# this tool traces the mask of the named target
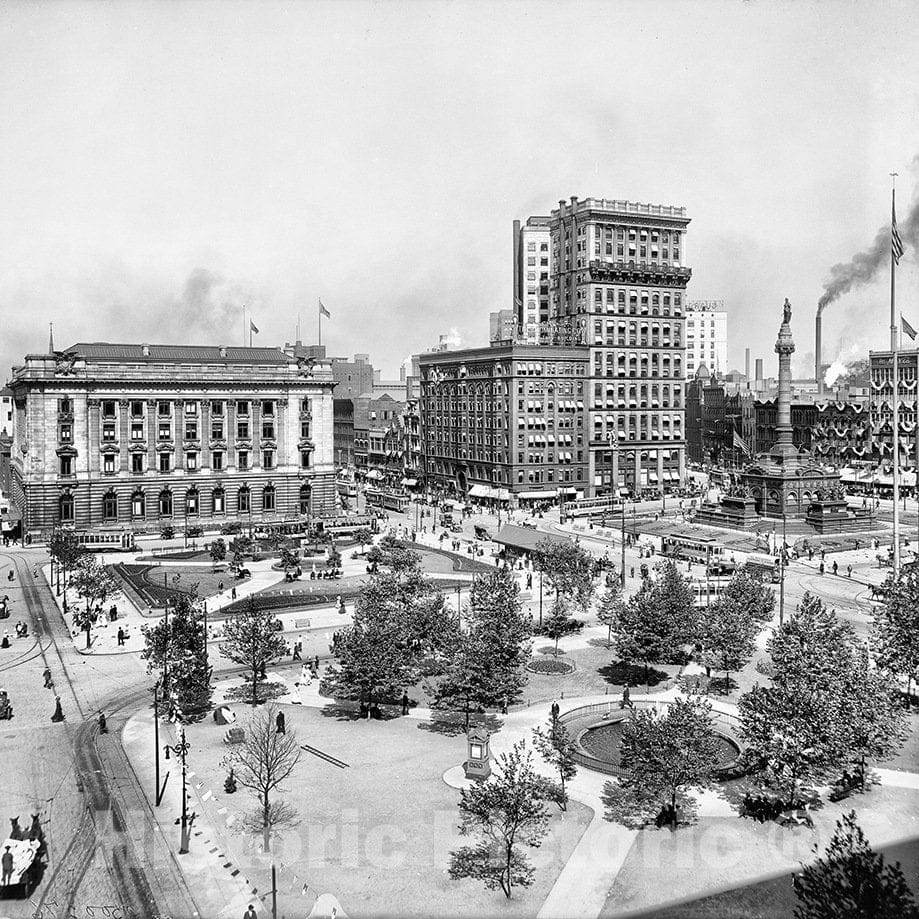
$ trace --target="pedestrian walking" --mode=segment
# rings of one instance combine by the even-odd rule
[[[408,714],[409,704],[409,698],[406,691],[404,689],[401,700],[402,714],[404,716]]]
[[[819,573],[821,576],[824,575],[825,571],[825,566],[824,562],[821,561],[819,567]]]
[[[257,915],[252,905],[253,904],[249,904],[247,909],[243,915],[243,919],[257,919]]]
[[[299,684],[307,686],[311,684],[312,680],[312,676],[311,671],[304,662],[301,667]]]
[[[847,567],[847,577],[851,579],[852,573],[852,566],[850,563]]]
[[[98,718],[98,725],[100,734],[108,734],[107,724],[107,720],[104,712],[100,711]]]
[[[124,646],[126,638],[126,634],[123,628],[119,627],[117,634],[117,642],[118,646]]]
[[[508,714],[508,697],[505,695],[502,700],[501,713],[505,715]]]
[[[317,673],[320,665],[318,654],[314,656],[312,667]]]
[[[634,708],[633,704],[630,699],[630,688],[628,684],[626,684],[623,689],[622,695],[620,703],[620,708],[623,709],[628,706],[630,708]]]
[[[301,643],[298,639],[293,645],[292,658],[294,660],[301,660]]]
[[[286,721],[285,716],[283,712],[278,712],[276,718],[276,730],[278,734],[286,734]]]
[[[231,590],[231,599],[234,599],[233,600],[237,599],[237,591],[235,586],[233,586]]]
[[[10,649],[10,637],[9,630],[5,630],[3,636],[2,641],[0,641],[0,648],[5,649]]]
[[[833,563],[832,567],[834,576],[838,575],[838,562],[834,560]]]
[[[14,861],[10,846],[7,845],[0,859],[0,863],[2,863],[2,885],[8,885],[12,883],[12,877]]]
[[[46,666],[43,672],[44,688],[49,689],[53,687],[53,683],[50,668]]]
[[[559,705],[557,701],[553,701],[553,702],[550,708],[550,713],[553,721],[557,720],[559,716],[560,709]]]
[[[60,696],[58,694],[55,698],[55,709],[51,717],[51,721],[54,723],[59,723],[64,721],[65,717],[62,709]]]

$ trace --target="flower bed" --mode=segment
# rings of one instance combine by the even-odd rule
[[[527,663],[526,668],[531,672],[549,675],[559,675],[571,673],[575,668],[573,663],[552,658],[536,658]]]

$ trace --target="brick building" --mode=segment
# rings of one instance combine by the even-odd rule
[[[60,524],[82,530],[113,527],[155,532],[168,523],[215,525],[230,521],[282,522],[335,513],[335,490],[332,445],[332,377],[328,363],[298,360],[278,349],[130,344],[79,343],[62,352],[27,355],[23,366],[14,367],[10,388],[14,396],[12,499],[22,513],[24,534],[44,539]]]

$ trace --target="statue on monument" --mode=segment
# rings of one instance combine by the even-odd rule
[[[783,325],[790,325],[792,314],[792,310],[790,302],[788,298],[785,298],[783,309]]]

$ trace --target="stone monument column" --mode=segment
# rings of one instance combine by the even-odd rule
[[[778,384],[776,440],[771,452],[772,458],[778,463],[784,463],[797,457],[797,451],[793,442],[793,430],[791,422],[791,356],[795,349],[790,327],[791,315],[791,305],[787,297],[784,304],[783,319],[775,346],[775,351],[779,357],[779,380]]]

